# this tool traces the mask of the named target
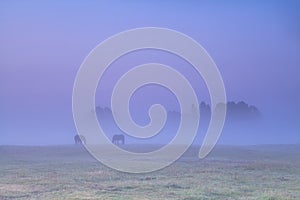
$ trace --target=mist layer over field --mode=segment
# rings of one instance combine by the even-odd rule
[[[71,144],[76,133],[72,115],[72,91],[77,71],[84,59],[95,46],[109,37],[122,31],[138,27],[153,26],[172,29],[179,31],[191,37],[205,48],[217,65],[223,78],[228,100],[237,103],[241,101],[258,108],[262,115],[262,123],[251,126],[234,126],[227,124],[219,143],[228,144],[299,143],[300,128],[298,122],[300,118],[299,71],[300,53],[299,1],[245,2],[234,1],[226,2],[193,1],[188,3],[179,1],[125,2],[59,2],[47,1],[42,3],[37,1],[21,2],[0,1],[0,43],[0,89],[1,95],[0,110],[0,144],[13,145],[28,145]],[[166,64],[177,70],[188,79],[194,89],[199,101],[210,105],[210,97],[203,80],[186,60],[167,52],[156,50],[146,49],[124,55],[112,63],[99,82],[95,100],[95,107],[110,108],[111,92],[115,82],[129,69],[140,64],[152,62]],[[165,106],[167,112],[179,111],[178,103],[169,90],[154,85],[141,88],[133,96],[129,106],[133,118],[139,125],[148,123],[148,106],[152,103],[159,103]],[[173,122],[168,121],[169,135],[165,138],[170,138],[178,125],[175,113]],[[203,128],[197,139],[200,144],[205,132],[205,121],[200,124]],[[111,127],[108,137],[118,131]]]

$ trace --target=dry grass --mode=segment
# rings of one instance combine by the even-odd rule
[[[241,147],[223,146],[217,147],[205,160],[197,160],[197,148],[190,149],[179,161],[164,169],[156,172],[145,174],[131,174],[121,173],[106,167],[94,160],[83,148],[71,146],[41,147],[22,147],[0,146],[0,199],[140,199],[183,199],[187,200],[212,199],[258,199],[265,200],[300,199],[300,145],[276,145],[274,146],[253,146]]]

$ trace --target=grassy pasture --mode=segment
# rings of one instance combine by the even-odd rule
[[[197,159],[197,147],[190,148],[183,157],[171,166],[155,172],[144,174],[130,174],[118,172],[103,165],[90,156],[83,147],[69,146],[29,147],[17,146],[0,146],[0,199],[119,199],[180,199],[191,200],[226,199],[244,199],[273,200],[300,199],[300,145],[271,145],[249,146],[217,146],[209,156],[202,160]],[[139,148],[133,146],[129,148]]]

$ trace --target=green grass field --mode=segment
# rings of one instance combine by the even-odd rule
[[[300,145],[273,145],[251,146],[217,146],[209,156],[202,160],[197,159],[197,148],[191,148],[182,158],[172,165],[159,171],[146,174],[130,174],[118,172],[103,165],[91,157],[83,147],[69,146],[31,147],[9,146],[0,146],[0,199],[121,199],[183,199],[187,200],[214,199],[259,199],[263,200],[300,199]]]

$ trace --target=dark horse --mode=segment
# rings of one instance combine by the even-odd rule
[[[125,144],[125,139],[124,135],[120,134],[121,135],[114,135],[112,139],[112,143],[115,144]]]
[[[75,135],[74,138],[75,144],[86,144],[86,140],[84,136],[82,135]]]

